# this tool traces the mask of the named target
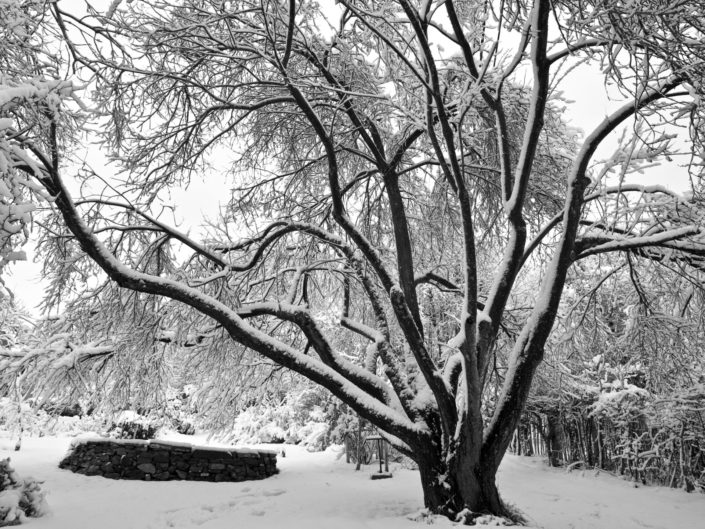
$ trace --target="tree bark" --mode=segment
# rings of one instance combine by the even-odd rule
[[[505,505],[500,497],[496,482],[496,470],[493,465],[479,460],[479,449],[460,447],[458,452],[441,456],[434,456],[429,453],[417,459],[424,496],[424,505],[430,512],[447,516],[457,521],[471,525],[480,515],[491,515],[505,517],[516,523],[524,523],[524,519]]]
[[[561,465],[563,449],[563,435],[561,423],[557,414],[549,413],[546,417],[546,440],[549,463],[551,467],[557,467]]]

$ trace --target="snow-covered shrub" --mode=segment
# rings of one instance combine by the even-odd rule
[[[17,403],[14,399],[4,397],[0,399],[0,428],[16,433],[31,435],[42,435],[44,432],[44,426],[50,417],[41,410],[37,410],[28,402]]]
[[[25,400],[19,407],[14,399],[6,398],[0,398],[0,428],[11,433],[17,433],[21,428],[23,435],[36,436],[63,434],[75,435],[82,432],[104,430],[109,420],[103,414],[87,414],[77,415],[73,414],[76,408],[64,409],[57,407],[48,409],[53,413],[48,413],[46,406],[37,406]]]
[[[247,408],[236,417],[230,430],[222,433],[224,437],[242,443],[281,443],[300,444],[312,450],[322,450],[331,444],[341,443],[345,427],[341,426],[341,418],[347,417],[347,408],[319,388],[307,387],[288,393],[283,400],[277,402],[267,401]]]
[[[186,384],[180,391],[170,387],[166,393],[167,397],[163,411],[166,421],[168,421],[168,426],[183,435],[191,435],[195,434],[195,410],[192,404],[192,393],[194,388]]]
[[[195,435],[195,427],[190,421],[186,420],[178,421],[173,422],[173,426],[176,431],[180,434],[185,435]]]
[[[603,415],[611,419],[616,422],[627,424],[633,424],[643,422],[639,419],[643,419],[645,406],[650,402],[651,396],[648,391],[623,381],[619,386],[612,384],[606,392],[604,389],[600,392],[596,401],[592,406],[592,413],[596,415]]]
[[[0,460],[0,526],[17,525],[21,523],[28,517],[38,517],[47,513],[48,509],[44,493],[41,489],[40,483],[31,478],[21,479],[10,465],[10,458]]]
[[[85,413],[83,408],[79,402],[75,402],[70,404],[56,403],[49,403],[42,406],[42,410],[51,416],[70,417],[82,417]]]
[[[158,430],[160,425],[153,420],[143,416],[131,410],[127,410],[120,413],[115,419],[108,432],[111,437],[121,439],[139,439],[143,440],[154,439]]]
[[[226,436],[242,443],[283,443],[292,440],[287,438],[287,424],[289,420],[289,408],[283,406],[257,405],[246,409],[235,418],[232,429]]]

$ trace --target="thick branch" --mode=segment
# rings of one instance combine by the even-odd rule
[[[546,51],[548,40],[548,22],[550,7],[548,0],[539,0],[535,3],[532,13],[531,30],[533,34],[531,54],[534,82],[522,146],[517,163],[516,176],[509,199],[505,203],[505,209],[509,223],[509,237],[501,265],[488,295],[486,313],[491,321],[488,329],[491,333],[491,337],[484,337],[488,343],[496,336],[500,328],[502,315],[522,262],[522,256],[526,239],[526,225],[523,215],[523,210],[527,187],[531,177],[533,162],[538,146],[539,136],[543,127],[544,115],[549,90],[549,64],[546,59]],[[490,356],[484,353],[480,367],[482,373],[486,370]]]
[[[296,350],[249,325],[235,312],[217,300],[197,290],[172,280],[138,272],[127,267],[108,251],[82,220],[56,169],[51,167],[50,175],[40,181],[55,198],[55,204],[67,225],[85,252],[115,281],[123,288],[169,298],[179,301],[210,317],[222,326],[234,340],[283,366],[299,373],[327,389],[364,417],[411,445],[419,445],[427,435],[424,429],[413,423],[398,412],[374,399],[330,367]]]
[[[503,388],[492,418],[485,433],[482,452],[483,458],[496,469],[506,451],[527,399],[535,371],[543,357],[544,347],[554,323],[564,286],[567,273],[572,261],[576,237],[581,218],[584,192],[590,181],[586,174],[591,159],[601,142],[617,127],[627,119],[651,103],[664,97],[682,81],[678,76],[672,76],[655,88],[646,87],[636,102],[626,104],[608,117],[589,135],[576,159],[568,181],[568,190],[563,220],[563,234],[542,282],[537,302],[512,351]]]
[[[238,315],[243,318],[247,318],[262,315],[270,315],[297,325],[305,335],[323,363],[330,367],[378,400],[383,403],[392,406],[395,401],[389,387],[375,375],[355,365],[336,354],[329,342],[318,327],[308,311],[291,303],[271,302],[265,302],[246,305],[237,310]]]

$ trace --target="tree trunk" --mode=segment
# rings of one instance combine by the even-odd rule
[[[549,463],[553,467],[557,467],[561,465],[562,454],[563,452],[563,435],[561,422],[558,414],[550,413],[546,415],[546,441]]]
[[[356,434],[356,458],[357,458],[355,471],[359,471],[361,468],[361,460],[363,456],[362,437],[362,420],[358,415],[358,426]]]
[[[24,432],[24,427],[22,415],[22,403],[21,394],[19,386],[19,379],[15,377],[15,382],[14,387],[16,400],[17,412],[18,434],[18,438],[14,448],[15,451],[20,451]]]
[[[598,468],[605,469],[604,449],[603,438],[603,434],[601,426],[600,419],[596,417],[595,421],[596,431],[596,442],[597,448]]]
[[[430,512],[447,516],[454,520],[468,524],[473,524],[476,518],[483,515],[493,515],[507,518],[516,523],[523,523],[521,516],[506,507],[500,497],[496,484],[496,470],[481,462],[471,465],[464,463],[462,458],[454,457],[455,464],[448,467],[440,463],[443,458],[436,461],[429,457],[418,461],[424,496],[424,505]]]

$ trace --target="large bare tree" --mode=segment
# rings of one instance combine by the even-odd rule
[[[194,345],[217,333],[243,348],[320,384],[370,422],[419,466],[426,508],[471,523],[480,512],[519,518],[501,500],[494,479],[517,424],[557,314],[569,267],[583,257],[614,251],[700,267],[704,251],[699,175],[702,149],[703,7],[699,1],[524,1],[340,0],[335,2],[244,0],[157,0],[112,4],[108,12],[77,15],[66,3],[17,2],[18,6],[44,7],[51,36],[30,46],[22,37],[6,44],[29,54],[47,49],[59,72],[72,72],[86,82],[82,98],[100,114],[66,100],[79,86],[16,68],[0,90],[1,196],[8,257],[29,210],[11,213],[33,193],[50,199],[50,213],[42,215],[43,247],[54,281],[53,298],[73,287],[93,316],[110,307],[152,329],[155,340],[168,341],[161,324],[191,325],[181,344]],[[584,137],[563,121],[570,102],[559,97],[561,82],[585,68],[604,79],[621,103]],[[230,187],[229,197],[214,196],[210,230],[191,237],[168,222],[169,190],[219,170]],[[104,147],[124,172],[112,179],[71,163],[64,151],[81,118],[99,125]],[[630,169],[683,154],[693,189],[686,197],[629,176]],[[531,314],[510,334],[503,323],[525,269],[539,285],[530,296]],[[609,136],[620,129],[634,134],[617,154],[598,163],[594,155]],[[499,345],[508,359],[502,382],[488,401],[489,368]],[[429,309],[428,293],[434,289],[458,294],[442,312],[442,326]],[[100,269],[110,282],[84,282]],[[104,356],[106,349],[87,348],[82,356]]]

